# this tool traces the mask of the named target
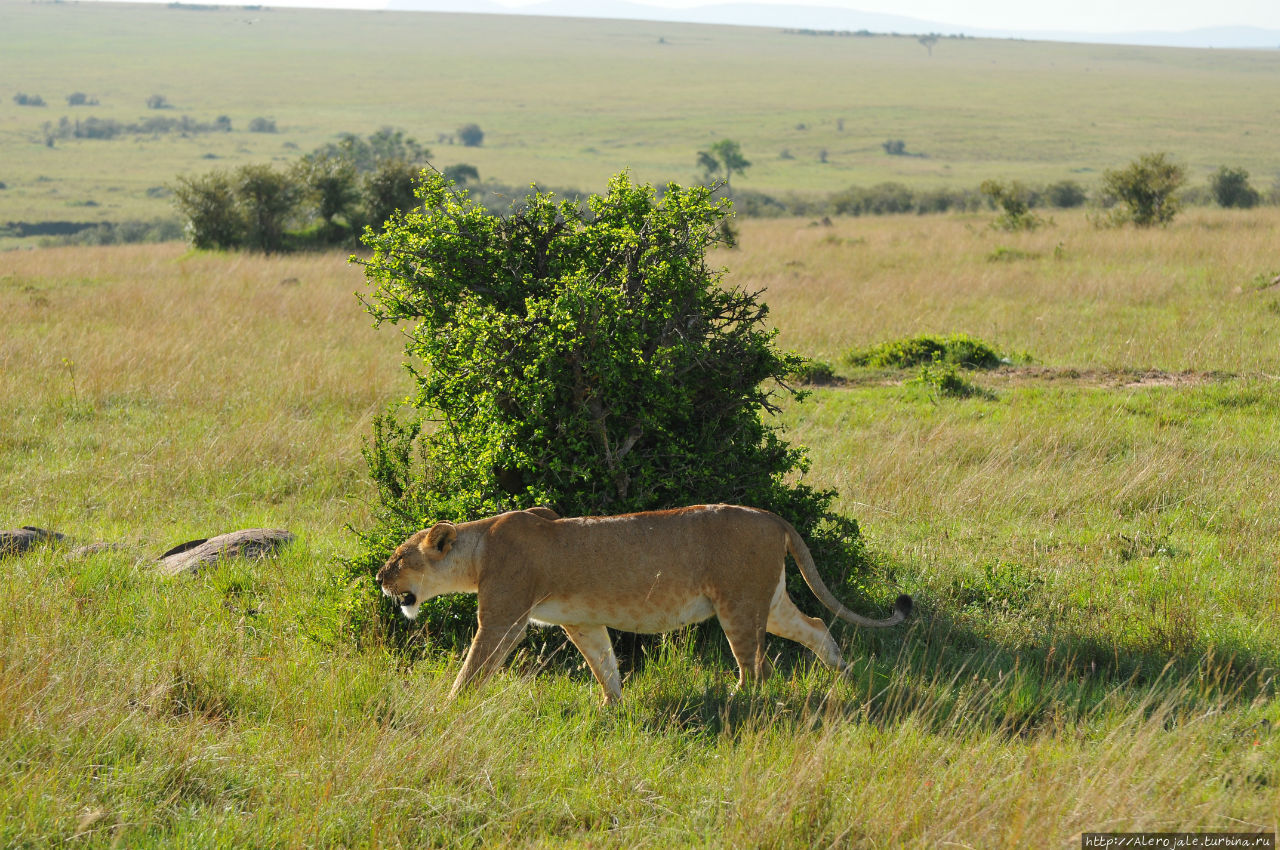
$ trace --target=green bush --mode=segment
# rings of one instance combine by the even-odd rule
[[[1077,181],[1067,180],[1062,180],[1049,185],[1044,189],[1044,195],[1049,205],[1061,209],[1077,208],[1084,205],[1088,198],[1086,190]]]
[[[850,365],[862,367],[889,368],[908,368],[939,363],[978,369],[989,369],[997,367],[1006,361],[991,345],[965,334],[954,334],[946,336],[925,335],[901,339],[851,351],[845,358]]]
[[[1174,218],[1180,207],[1177,191],[1185,181],[1185,173],[1182,167],[1173,162],[1163,153],[1149,153],[1143,155],[1123,169],[1104,171],[1104,194],[1121,205],[1109,218],[1115,224],[1131,223],[1140,227],[1168,224]]]
[[[975,384],[961,375],[955,363],[947,363],[935,358],[931,363],[920,365],[918,375],[906,383],[925,387],[936,404],[938,398],[980,398],[991,400],[995,398],[994,393]]]
[[[789,446],[764,418],[801,358],[778,352],[757,295],[722,286],[721,273],[706,267],[705,252],[718,243],[729,203],[714,200],[708,188],[668,186],[660,202],[651,187],[634,185],[625,173],[612,179],[607,193],[577,205],[539,192],[507,217],[494,216],[453,189],[443,175],[425,172],[414,210],[393,215],[382,234],[365,236],[373,255],[362,263],[373,289],[364,303],[377,322],[406,323],[408,365],[418,386],[411,400],[422,419],[378,418],[365,455],[379,493],[374,526],[360,533],[361,553],[350,562],[350,577],[368,602],[352,609],[395,629],[392,606],[380,602],[372,577],[392,549],[410,533],[440,519],[469,520],[509,509],[548,505],[565,516],[620,513],[704,502],[744,503],[772,510],[789,519],[808,539],[829,586],[846,589],[860,552],[857,524],[830,511],[834,492],[815,490],[794,479],[808,467],[804,451]],[[433,635],[452,635],[473,625],[469,600],[440,600],[426,612]]]
[[[478,182],[480,178],[479,171],[475,166],[464,163],[460,163],[447,166],[442,170],[443,175],[458,186],[462,186],[470,182]]]
[[[1031,194],[1027,188],[1017,181],[1006,183],[994,180],[986,180],[980,186],[980,191],[990,199],[993,204],[1002,210],[1002,214],[993,222],[993,226],[1008,231],[1033,231],[1046,223],[1043,219],[1031,212]]]
[[[251,119],[248,125],[249,132],[258,133],[277,133],[277,126],[274,119],[259,116]]]
[[[1257,205],[1261,199],[1260,193],[1249,184],[1249,172],[1242,168],[1230,168],[1224,165],[1219,168],[1210,179],[1210,189],[1216,203],[1223,207],[1232,208],[1251,208]]]
[[[287,174],[280,172],[267,165],[245,165],[236,171],[233,178],[236,198],[244,224],[245,243],[252,249],[268,253],[275,253],[283,249],[286,228],[302,195],[301,187]]]
[[[420,178],[419,168],[404,160],[379,160],[374,170],[365,176],[362,185],[367,226],[376,231],[381,231],[388,220],[397,212],[409,212],[417,205],[416,191]]]
[[[223,171],[214,171],[202,176],[178,178],[173,187],[174,203],[185,222],[185,234],[195,248],[206,250],[218,249],[223,250],[237,247],[241,244],[245,227],[236,199],[231,177]]]
[[[836,376],[832,365],[822,360],[806,360],[790,372],[787,377],[791,380],[801,384],[821,385],[835,382]]]

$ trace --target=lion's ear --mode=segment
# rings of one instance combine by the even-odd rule
[[[442,557],[448,553],[457,537],[456,527],[452,523],[446,522],[440,522],[433,526],[428,533],[425,548],[427,553],[435,557]]]

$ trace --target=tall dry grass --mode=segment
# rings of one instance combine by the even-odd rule
[[[806,221],[741,220],[742,248],[716,257],[733,270],[732,281],[748,289],[765,289],[786,345],[813,356],[837,360],[851,347],[919,333],[968,332],[1017,352],[1028,351],[1041,363],[1079,367],[1185,369],[1277,374],[1273,339],[1277,291],[1258,292],[1257,281],[1280,274],[1274,248],[1280,228],[1280,209],[1246,211],[1190,209],[1166,229],[1096,229],[1082,212],[1056,212],[1053,225],[1032,233],[1005,233],[988,226],[995,214],[838,219],[830,228]]]

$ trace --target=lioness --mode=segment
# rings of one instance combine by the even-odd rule
[[[451,699],[470,683],[483,681],[500,665],[523,635],[529,621],[561,625],[587,661],[609,704],[622,696],[619,671],[606,627],[640,633],[661,633],[717,615],[739,667],[741,687],[765,672],[765,631],[805,644],[829,667],[842,672],[847,666],[823,621],[803,615],[786,594],[785,555],[789,550],[817,598],[840,618],[860,626],[885,627],[904,621],[912,609],[910,596],[900,595],[888,619],[869,620],[841,606],[822,581],[805,542],[788,522],[767,511],[732,505],[708,505],[609,517],[560,518],[547,508],[510,512],[486,519],[457,524],[442,522],[416,533],[400,546],[376,575],[384,594],[394,598],[407,618],[416,618],[421,603],[438,595],[459,592],[478,593],[478,629],[450,695]]]

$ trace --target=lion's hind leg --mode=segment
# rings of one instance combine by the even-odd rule
[[[765,654],[766,628],[766,613],[761,605],[758,610],[735,610],[718,607],[716,613],[739,668],[738,688],[744,688],[768,675],[769,667]]]
[[[811,649],[827,667],[842,672],[848,669],[837,644],[822,620],[805,616],[795,605],[786,593],[784,579],[774,597],[769,613],[767,628],[770,633],[802,644]]]
[[[617,702],[621,697],[621,683],[618,665],[606,626],[585,627],[564,625],[563,628],[569,638],[584,656],[593,674],[604,690],[604,699],[606,704]]]

